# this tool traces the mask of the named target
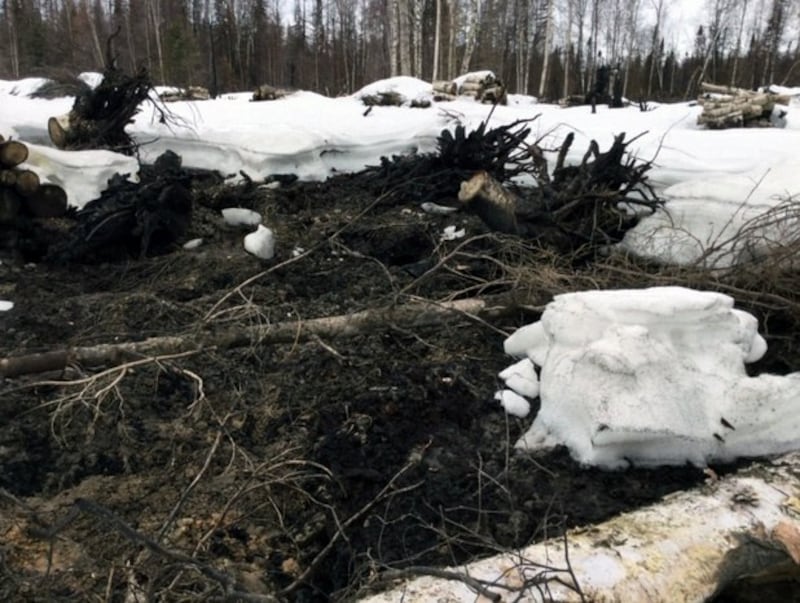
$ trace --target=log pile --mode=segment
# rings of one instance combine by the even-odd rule
[[[19,221],[24,219],[60,217],[67,212],[67,195],[63,188],[54,184],[42,183],[35,172],[25,167],[29,151],[24,143],[14,140],[5,140],[0,135],[0,226],[6,230],[16,230],[19,226]]]
[[[160,100],[165,103],[169,102],[210,100],[210,94],[207,88],[199,86],[191,86],[187,88],[178,88],[163,92],[159,96]]]
[[[473,98],[478,102],[490,104],[506,104],[507,100],[506,89],[502,82],[490,71],[470,73],[451,81],[437,81],[433,82],[434,99],[438,101],[445,100],[452,100],[459,96],[467,96]]]
[[[276,100],[286,96],[290,93],[284,89],[276,88],[268,84],[264,84],[255,89],[252,96],[251,101],[255,102],[262,101]]]
[[[698,99],[698,103],[704,108],[697,121],[699,125],[703,125],[710,129],[721,129],[739,127],[769,127],[774,125],[772,118],[776,105],[789,105],[789,96],[777,94],[767,91],[754,91],[738,88],[716,85],[704,82],[701,85],[702,92]]]

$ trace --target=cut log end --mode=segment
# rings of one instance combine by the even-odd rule
[[[14,184],[16,192],[23,197],[31,197],[40,187],[40,180],[38,175],[34,172],[30,170],[18,170],[15,175],[15,182]]]
[[[459,202],[468,203],[475,199],[485,186],[489,178],[488,172],[480,171],[475,174],[467,181],[461,182],[458,196]]]
[[[51,117],[48,121],[48,133],[51,140],[56,147],[60,149],[66,148],[67,142],[67,136],[66,132],[69,120],[68,114],[58,117]]]
[[[468,180],[461,183],[458,198],[461,202],[465,204],[466,208],[480,217],[483,222],[493,229],[501,232],[518,234],[518,223],[516,217],[516,212],[518,205],[518,200],[516,196],[505,188],[485,171],[479,171]]]
[[[0,165],[7,168],[12,168],[26,161],[28,157],[28,149],[26,145],[18,141],[10,140],[8,141],[0,142]]]

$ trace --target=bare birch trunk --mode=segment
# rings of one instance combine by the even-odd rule
[[[442,8],[442,0],[436,0],[435,27],[432,73],[432,81],[436,82],[439,78],[439,66],[440,54],[441,32]]]
[[[569,96],[569,89],[570,67],[571,59],[570,55],[572,44],[572,31],[573,9],[573,5],[571,1],[568,1],[568,8],[566,32],[566,38],[564,66],[564,74],[563,91],[562,96],[565,98]]]
[[[449,16],[448,47],[447,66],[446,79],[452,79],[457,75],[455,72],[456,56],[455,52],[456,40],[457,12],[457,4],[456,0],[448,0]]]
[[[399,0],[389,0],[388,5],[388,19],[389,51],[390,73],[392,77],[399,75],[399,66],[400,62],[399,55],[400,42],[399,31]]]
[[[460,71],[462,74],[468,72],[470,68],[471,59],[477,44],[482,8],[482,0],[470,0],[469,5],[469,9],[466,17],[465,48],[461,63]]]
[[[166,84],[164,66],[162,42],[161,37],[160,17],[161,11],[160,0],[147,0],[146,12],[153,29],[154,38],[156,49],[159,69],[160,83]]]
[[[741,16],[737,33],[737,37],[732,66],[730,84],[733,88],[737,85],[737,81],[739,57],[741,50],[743,33],[746,17],[748,5],[748,0],[742,0]]]
[[[409,4],[410,0],[397,0],[399,26],[398,24],[399,47],[400,75],[411,75],[412,71],[411,42],[410,30],[410,8]]]
[[[92,50],[95,62],[105,68],[105,60],[98,34],[96,24],[94,17],[90,12],[89,6],[85,5],[86,11],[85,15],[89,26],[92,42]]]
[[[544,47],[544,51],[543,63],[538,93],[539,97],[543,97],[545,90],[548,74],[550,50],[553,24],[553,8],[554,4],[553,0],[547,0],[547,5]]]
[[[422,78],[422,51],[423,15],[425,0],[412,0],[411,11],[411,34],[412,42],[411,49],[413,53],[412,70],[411,75],[418,78]]]

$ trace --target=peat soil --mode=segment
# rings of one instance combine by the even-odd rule
[[[255,340],[232,348],[190,347],[189,353],[155,358],[129,358],[120,366],[72,366],[62,372],[5,379],[0,388],[0,601],[192,601],[249,593],[251,600],[348,601],[380,585],[381,570],[450,565],[561,534],[566,527],[592,523],[702,482],[706,476],[695,466],[606,472],[578,466],[563,449],[534,456],[516,453],[512,445],[532,420],[507,417],[493,399],[499,371],[511,362],[503,353],[504,336],[538,318],[539,305],[492,320],[458,319],[422,327],[379,321],[362,332],[277,343]],[[525,269],[524,241],[491,233],[473,216],[431,214],[395,195],[385,195],[356,175],[277,187],[197,184],[194,216],[187,238],[204,237],[201,247],[138,260],[112,256],[84,264],[52,265],[5,260],[0,266],[0,297],[17,303],[11,312],[0,313],[0,356],[171,336],[200,341],[204,333],[346,314],[424,298],[441,301],[500,293],[515,287],[513,272]],[[244,231],[224,225],[218,209],[235,204],[256,209],[277,235],[276,258],[266,262],[249,255],[241,248]],[[444,227],[465,228],[465,239],[441,240]]]

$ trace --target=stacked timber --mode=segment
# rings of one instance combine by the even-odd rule
[[[469,96],[480,102],[490,104],[505,104],[507,101],[505,85],[490,71],[481,71],[467,74],[451,81],[433,81],[434,100],[452,100],[459,96]]]
[[[282,98],[283,98],[290,93],[286,90],[277,88],[267,84],[260,85],[254,91],[251,100],[255,102],[262,101],[276,100]]]
[[[777,105],[788,105],[791,97],[762,90],[756,91],[712,84],[703,82],[701,86],[702,92],[697,102],[703,107],[703,111],[698,118],[698,124],[703,125],[710,129],[720,129],[738,127],[769,127],[774,125],[774,114]]]
[[[24,143],[14,140],[5,140],[0,135],[0,225],[15,225],[19,217],[26,216],[32,218],[47,218],[63,216],[67,210],[67,195],[63,188],[54,184],[42,183],[38,175],[32,170],[25,168],[24,163],[28,159],[29,149]]]
[[[159,96],[160,100],[164,102],[193,101],[206,100],[210,100],[210,94],[207,88],[199,86],[190,86],[187,88],[177,88],[162,92]]]

